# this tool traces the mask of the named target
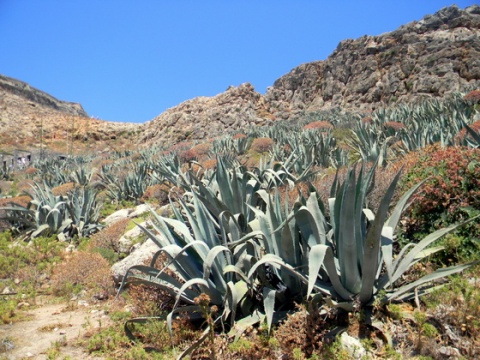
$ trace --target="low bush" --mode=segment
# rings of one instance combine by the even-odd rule
[[[470,104],[474,105],[476,104],[480,104],[480,90],[472,90],[463,97],[463,100]]]
[[[251,145],[250,150],[258,153],[262,153],[266,152],[270,150],[274,143],[274,142],[271,138],[261,137],[263,138],[258,138],[254,139]]]
[[[478,175],[480,171],[480,149],[475,149],[463,147],[449,147],[443,148],[438,145],[431,145],[419,151],[408,154],[403,161],[406,165],[405,174],[402,181],[402,188],[406,189],[419,182],[426,179],[424,184],[412,199],[412,205],[405,213],[404,223],[405,237],[411,240],[453,223],[462,221],[480,212],[480,179]],[[447,254],[449,259],[458,260],[462,257],[469,258],[479,250],[472,238],[480,238],[480,226],[477,222],[473,222],[455,232],[457,242],[455,246],[447,246],[447,248],[459,250],[456,255],[451,253]],[[454,240],[451,235],[443,241]]]
[[[110,265],[119,260],[118,259],[119,247],[119,239],[125,232],[129,223],[130,219],[126,218],[125,219],[121,219],[111,224],[107,227],[103,229],[99,232],[93,235],[87,245],[87,249],[94,252],[98,252],[100,254],[109,261]]]
[[[163,184],[155,184],[148,186],[145,190],[141,199],[143,201],[152,201],[163,205],[164,204],[168,203],[168,196],[170,189],[171,188],[167,185]]]
[[[83,289],[87,290],[92,295],[99,295],[106,297],[114,292],[110,270],[110,266],[107,260],[103,258],[100,254],[83,251],[78,251],[73,253],[66,261],[56,266],[52,278],[52,289],[57,295],[64,296],[68,296]]]
[[[303,125],[303,130],[322,130],[324,131],[333,129],[333,125],[327,121],[315,121],[309,123],[304,126]]]

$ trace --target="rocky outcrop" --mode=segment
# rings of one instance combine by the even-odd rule
[[[12,97],[17,97],[26,100],[29,106],[34,107],[44,107],[66,114],[86,117],[88,116],[80,104],[76,103],[61,101],[46,93],[36,89],[24,82],[15,79],[0,75],[0,97],[2,102],[5,102],[7,96],[13,101]]]
[[[186,140],[198,140],[213,137],[230,130],[238,130],[253,125],[263,124],[269,120],[269,115],[266,111],[266,106],[264,98],[256,92],[251,84],[245,83],[237,87],[230,86],[225,92],[213,97],[198,97],[184,102],[167,110],[146,124],[142,130],[142,142],[147,142],[152,139],[160,139],[171,144]]]
[[[302,64],[274,82],[273,86],[268,88],[265,95],[260,95],[248,84],[243,84],[211,98],[202,97],[189,100],[166,111],[144,125],[142,143],[161,142],[173,143],[184,140],[202,139],[219,135],[228,130],[237,130],[253,124],[265,124],[273,120],[293,118],[304,112],[311,112],[332,108],[342,108],[348,110],[369,110],[401,102],[409,102],[420,97],[443,96],[447,93],[480,86],[480,6],[474,5],[462,10],[455,6],[442,9],[436,13],[405,25],[394,31],[376,36],[364,36],[358,39],[342,41],[326,60]]]
[[[265,102],[271,106],[267,109],[277,118],[285,119],[300,111],[312,111],[335,107],[347,109],[370,109],[399,102],[407,102],[422,96],[442,96],[450,92],[480,86],[480,7],[475,5],[462,10],[455,6],[442,9],[433,15],[428,15],[419,21],[407,24],[394,31],[376,36],[364,36],[358,39],[342,41],[326,60],[301,65],[279,79],[265,93]]]

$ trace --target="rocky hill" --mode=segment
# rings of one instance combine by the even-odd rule
[[[409,102],[420,97],[440,97],[452,92],[480,87],[480,6],[474,5],[462,10],[455,6],[444,8],[434,14],[402,26],[397,30],[376,36],[364,36],[355,40],[343,40],[326,60],[302,64],[280,78],[262,95],[257,93],[249,83],[227,89],[224,93],[210,98],[201,97],[189,100],[164,112],[143,126],[141,140],[145,142],[193,140],[218,135],[226,130],[234,130],[253,124],[265,124],[272,120],[293,118],[302,113],[335,108],[354,110],[368,110],[401,102]]]
[[[89,118],[80,104],[76,103],[61,101],[46,93],[32,87],[26,83],[15,79],[0,75],[0,153],[7,153],[14,149],[24,149],[34,152],[42,147],[58,152],[76,151],[76,153],[91,150],[97,150],[110,146],[115,146],[112,140],[117,141],[123,134],[135,132],[136,126],[131,124],[113,123]],[[122,143],[116,145],[122,147]]]
[[[453,91],[465,91],[480,87],[480,6],[474,5],[464,9],[453,6],[445,8],[420,20],[409,23],[391,32],[375,36],[366,36],[342,41],[327,59],[303,64],[276,80],[262,96],[248,83],[230,87],[224,92],[212,97],[199,97],[189,100],[169,109],[144,124],[127,124],[108,122],[88,118],[80,105],[60,101],[19,81],[0,76],[0,143],[17,147],[27,143],[37,146],[41,135],[43,144],[66,152],[69,140],[78,151],[120,149],[128,148],[137,143],[142,146],[157,144],[167,145],[186,140],[201,140],[254,125],[263,125],[277,120],[292,119],[306,113],[335,108],[358,111],[367,111],[401,102],[410,102],[421,97],[441,97]]]
[[[73,115],[87,117],[86,113],[80,104],[61,101],[46,93],[36,89],[24,82],[4,76],[0,74],[0,101],[1,117],[3,121],[7,121],[12,118],[18,119],[19,116],[27,116],[31,113],[37,114],[57,112]]]
[[[480,83],[480,7],[475,5],[462,10],[454,6],[442,9],[436,13],[402,26],[397,30],[377,36],[364,36],[358,39],[342,41],[326,60],[304,64],[277,80],[265,95],[266,102],[270,105],[269,111],[277,118],[289,118],[292,113],[305,110],[312,111],[333,107],[339,107],[349,109],[370,109],[400,102],[409,102],[419,97],[442,96],[453,91],[457,91],[470,87],[478,87]]]

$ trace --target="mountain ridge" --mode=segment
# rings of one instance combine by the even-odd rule
[[[294,119],[306,114],[324,110],[337,109],[367,113],[379,107],[386,107],[403,102],[411,102],[423,97],[443,97],[452,92],[466,91],[480,87],[480,6],[474,5],[461,9],[454,5],[442,9],[417,21],[412,21],[392,31],[378,35],[365,35],[359,38],[343,40],[326,59],[301,64],[276,80],[263,95],[258,93],[249,82],[230,87],[223,92],[211,97],[195,97],[166,110],[144,124],[130,124],[107,122],[88,118],[81,105],[60,101],[35,89],[31,93],[28,84],[12,79],[16,87],[11,84],[8,95],[0,75],[0,123],[2,127],[0,135],[9,142],[8,132],[14,132],[20,123],[27,128],[34,122],[37,131],[31,131],[14,145],[24,142],[38,142],[40,126],[48,144],[60,139],[65,142],[69,137],[77,141],[79,147],[94,149],[127,149],[132,146],[171,145],[184,141],[202,141],[230,132],[238,132],[248,126],[267,125],[273,121]],[[89,124],[79,126],[75,129],[72,122]],[[91,141],[98,142],[92,146]]]
[[[451,92],[462,91],[480,87],[480,6],[473,5],[461,10],[456,5],[444,8],[433,14],[401,26],[397,30],[374,36],[366,35],[356,39],[342,40],[327,59],[301,64],[276,80],[264,95],[258,94],[248,82],[210,98],[194,98],[169,109],[143,125],[140,142],[175,142],[187,140],[198,140],[219,135],[226,130],[231,130],[234,124],[241,126],[264,125],[271,121],[293,119],[305,113],[335,108],[347,110],[368,111],[402,102],[409,102],[422,97],[442,97]],[[234,122],[230,115],[236,111],[242,114]],[[231,100],[223,104],[220,100],[225,97]],[[197,114],[192,125],[191,113]],[[222,120],[227,118],[226,126],[222,128]],[[181,132],[184,127],[189,130]]]

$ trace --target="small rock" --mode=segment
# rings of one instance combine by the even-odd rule
[[[75,251],[75,245],[71,244],[67,246],[65,250],[67,253],[71,253]]]
[[[15,278],[14,280],[14,284],[17,285],[21,282],[19,278]]]
[[[14,348],[14,344],[7,338],[2,338],[4,339],[0,340],[0,349],[1,347],[4,351],[8,351]]]
[[[355,338],[350,336],[345,332],[340,336],[340,343],[342,348],[347,351],[351,358],[354,359],[361,359],[367,355],[367,353],[365,349],[362,345],[359,340]]]
[[[126,305],[123,309],[123,311],[127,312],[131,312],[135,309],[134,306],[130,305]]]
[[[30,353],[32,352],[27,352],[25,355],[26,358],[30,358],[34,357],[34,354]]]
[[[138,238],[139,237],[143,234],[143,231],[138,227],[136,227],[128,231],[119,239],[118,244],[119,248],[119,252],[127,254],[131,252],[132,246],[134,239]],[[139,225],[142,225],[144,227],[148,227],[148,222],[143,222]]]
[[[127,271],[130,267],[136,265],[143,264],[146,259],[151,259],[154,254],[159,250],[158,246],[150,239],[148,239],[143,243],[128,256],[120,261],[112,265],[111,270],[114,281],[118,284],[122,281],[123,277]]]
[[[13,293],[13,290],[7,286],[7,287],[4,288],[2,292],[3,295]]]
[[[462,357],[460,351],[457,349],[453,347],[447,346],[443,346],[439,348],[438,353],[442,355],[443,356],[447,357],[450,359],[458,359]]]
[[[134,218],[139,216],[145,213],[150,211],[151,207],[149,205],[145,204],[140,204],[142,205],[139,205],[129,214],[128,215],[129,218]]]
[[[88,307],[89,305],[87,301],[83,300],[78,300],[78,306],[83,306]]]
[[[132,212],[132,209],[121,209],[108,216],[104,219],[104,223],[107,225],[111,224],[119,220],[130,217],[129,216],[130,212]]]
[[[30,307],[30,304],[27,302],[21,301],[23,302],[21,302],[17,304],[17,308],[20,309],[26,307]]]

